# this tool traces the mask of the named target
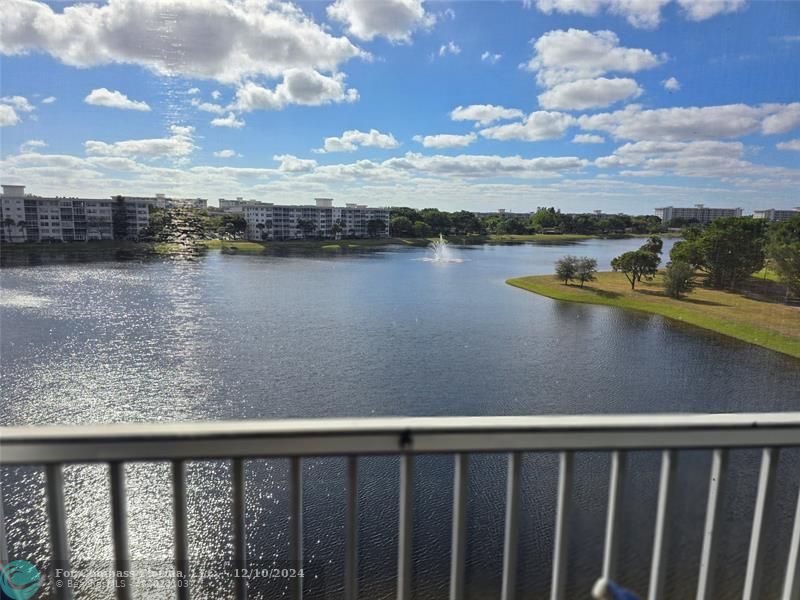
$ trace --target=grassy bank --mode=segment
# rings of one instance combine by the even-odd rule
[[[427,246],[431,240],[426,239],[404,238],[378,238],[372,239],[316,240],[295,240],[262,242],[209,240],[201,242],[204,247],[211,249],[220,249],[247,252],[259,252],[269,248],[287,248],[310,249],[339,250],[378,247],[393,245],[422,246]]]
[[[581,288],[576,285],[567,285],[555,279],[553,275],[521,277],[507,280],[510,285],[558,300],[612,306],[656,314],[710,330],[795,357],[800,359],[800,308],[749,298],[737,293],[701,288],[694,289],[684,300],[676,300],[664,295],[660,273],[652,282],[642,282],[634,292],[622,273],[599,273],[596,281]]]

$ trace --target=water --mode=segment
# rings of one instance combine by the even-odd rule
[[[458,263],[463,262],[463,259],[454,257],[450,250],[448,242],[444,238],[442,234],[440,234],[438,239],[434,239],[429,246],[432,256],[421,259],[426,262],[445,263]]]
[[[659,317],[603,307],[560,303],[505,285],[508,277],[551,272],[554,259],[567,254],[594,256],[605,270],[613,256],[642,244],[642,240],[586,240],[572,245],[495,245],[446,248],[459,263],[426,264],[427,248],[402,248],[342,254],[283,251],[268,255],[230,255],[214,252],[198,259],[52,259],[42,255],[4,261],[0,306],[1,410],[3,424],[348,416],[764,411],[800,409],[800,361]],[[305,460],[305,544],[309,567],[322,579],[308,582],[310,598],[340,598],[344,480],[342,459]],[[452,472],[450,457],[419,457],[415,482],[414,583],[416,598],[445,598],[448,573]],[[361,461],[361,597],[392,598],[396,552],[397,459],[378,456]],[[468,596],[476,600],[499,596],[505,472],[504,456],[488,455],[473,458],[469,509]],[[530,597],[546,596],[550,578],[557,456],[525,455],[520,561],[520,593]],[[568,597],[583,598],[600,567],[609,457],[588,452],[577,456],[574,523],[570,543]],[[670,597],[687,597],[695,584],[710,459],[706,453],[681,452],[680,488],[669,566]],[[286,560],[287,550],[286,461],[249,461],[247,494],[250,555],[265,565]],[[192,558],[230,557],[230,468],[224,461],[191,463],[188,473]],[[134,559],[171,556],[169,468],[164,463],[128,466],[131,539]],[[107,472],[103,467],[71,466],[65,470],[69,536],[77,560],[109,555]],[[634,453],[626,488],[625,541],[620,562],[626,584],[646,590],[657,477],[657,453]],[[3,489],[12,555],[38,559],[48,554],[40,470],[3,469]],[[741,524],[723,541],[719,598],[734,598],[740,588],[757,471],[757,451],[734,452],[731,486],[725,506],[726,524]],[[777,521],[763,598],[777,595],[798,479],[796,454],[785,452],[780,474]],[[202,588],[202,598],[230,598],[230,582],[211,579]],[[256,584],[260,597],[280,597],[280,590]],[[148,581],[135,581],[136,597],[148,597]]]

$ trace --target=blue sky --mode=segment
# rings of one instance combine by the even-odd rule
[[[182,197],[245,197],[277,202],[306,203],[315,196],[332,196],[339,202],[481,210],[527,210],[550,204],[569,211],[605,210],[649,214],[655,206],[695,204],[757,208],[800,207],[800,2],[721,0],[531,0],[527,2],[422,2],[418,0],[343,0],[303,3],[208,0],[121,0],[95,5],[8,0],[0,4],[2,182],[25,184],[31,193],[90,196],[167,194]]]

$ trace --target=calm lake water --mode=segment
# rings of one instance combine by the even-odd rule
[[[507,277],[552,272],[553,260],[567,253],[594,256],[606,270],[612,257],[642,244],[641,240],[587,240],[573,245],[492,245],[452,248],[462,264],[434,264],[421,261],[425,249],[402,248],[346,253],[209,254],[196,260],[173,258],[116,260],[87,257],[56,261],[45,256],[7,257],[0,273],[0,355],[2,362],[0,410],[2,425],[344,416],[517,415],[647,412],[715,412],[800,410],[800,361],[662,318],[604,307],[560,303],[505,285]],[[344,478],[341,459],[305,460],[305,543],[308,567],[319,579],[306,581],[309,598],[341,598]],[[392,598],[396,557],[397,459],[378,456],[361,460],[361,597]],[[424,456],[417,463],[414,586],[417,599],[447,597],[452,458]],[[473,599],[498,598],[502,556],[505,456],[473,457],[469,511],[468,594]],[[525,598],[545,597],[549,589],[557,464],[556,455],[525,456],[519,587]],[[607,455],[588,453],[577,455],[574,523],[570,543],[569,598],[583,598],[600,569],[608,468]],[[680,452],[679,478],[681,486],[670,553],[668,590],[673,598],[688,597],[695,585],[710,457],[702,452]],[[286,461],[249,461],[247,487],[250,556],[266,564],[281,564],[287,555]],[[225,461],[191,463],[189,475],[190,540],[194,559],[230,556],[230,466]],[[170,470],[161,463],[128,466],[131,540],[134,559],[170,558]],[[634,453],[626,488],[625,541],[620,562],[623,583],[645,593],[655,506],[658,454]],[[107,473],[103,467],[71,466],[66,469],[69,535],[76,561],[100,558],[110,553]],[[757,451],[738,451],[733,456],[731,485],[725,503],[726,523],[735,526],[722,542],[718,598],[736,598],[741,585],[757,471]],[[3,491],[12,556],[41,559],[48,553],[41,471],[37,469],[3,469]],[[783,453],[776,520],[763,598],[778,594],[799,475],[796,453]],[[194,597],[230,598],[231,582],[210,577]],[[254,597],[282,597],[284,589],[255,582]],[[154,597],[148,582],[136,580],[136,597]],[[81,597],[105,598],[97,589]]]

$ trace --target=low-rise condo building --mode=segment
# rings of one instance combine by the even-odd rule
[[[765,219],[769,221],[783,221],[788,220],[796,216],[800,215],[800,207],[793,209],[773,209],[775,208],[759,210],[754,210],[753,214],[753,218],[761,219]]]
[[[667,224],[676,219],[680,219],[687,222],[691,221],[703,224],[707,224],[718,218],[729,217],[742,217],[742,208],[720,208],[706,207],[702,204],[698,204],[693,207],[671,207],[655,208],[655,214],[661,219],[662,223]]]
[[[246,202],[241,207],[243,216],[247,223],[246,237],[251,240],[268,240],[325,239],[337,239],[343,237],[389,237],[389,224],[390,212],[388,208],[372,208],[365,205],[347,204],[343,207],[334,207],[332,198],[315,198],[315,205],[278,205],[270,203]]]
[[[121,196],[97,199],[57,197],[43,197],[25,194],[25,187],[20,185],[2,185],[3,191],[0,200],[0,238],[3,242],[80,241],[115,239],[115,228],[118,236],[135,240],[149,223],[149,208],[156,203],[156,198],[133,198]]]

